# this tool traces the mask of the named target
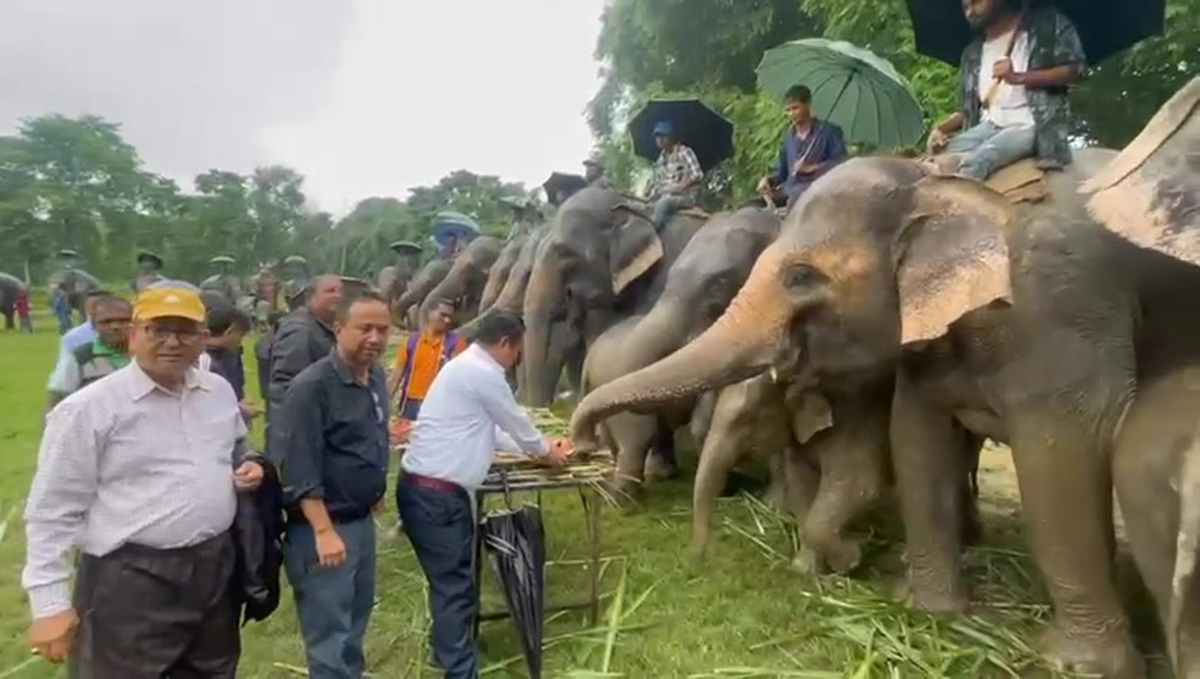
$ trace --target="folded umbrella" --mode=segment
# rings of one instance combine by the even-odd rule
[[[759,88],[781,99],[789,88],[798,84],[806,85],[812,92],[812,107],[815,117],[841,126],[847,141],[867,144],[883,148],[900,148],[916,144],[924,134],[924,122],[921,108],[909,84],[888,61],[865,49],[844,41],[810,38],[785,43],[766,52],[757,70]]]
[[[1165,0],[1032,0],[1030,7],[1054,5],[1073,22],[1080,36],[1089,63],[1095,64],[1144,38],[1162,33],[1165,14]],[[962,52],[972,38],[972,31],[964,16],[961,0],[906,0],[913,24],[918,52],[957,66],[960,62]]]
[[[489,515],[481,528],[482,538],[491,558],[491,562],[500,585],[510,614],[517,628],[531,679],[540,679],[542,672],[542,642],[544,629],[545,539],[540,511],[535,507],[526,506],[514,511]]]

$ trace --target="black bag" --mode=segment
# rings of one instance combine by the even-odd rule
[[[284,525],[282,511],[282,488],[272,466],[264,464],[264,478],[258,490],[252,493],[238,493],[233,533],[237,552],[237,565],[235,574],[238,599],[243,607],[243,622],[266,620],[278,607],[281,593],[280,574],[283,559],[282,542]]]

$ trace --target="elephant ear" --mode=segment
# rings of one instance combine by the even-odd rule
[[[929,177],[919,181],[912,190],[912,201],[908,221],[898,234],[896,273],[901,316],[901,344],[933,340],[945,334],[953,322],[968,313],[997,301],[1011,302],[1008,249],[1005,234],[1013,214],[1013,208],[998,194],[971,180],[945,177]]]
[[[1094,193],[1088,203],[1089,212],[1106,228],[1139,246],[1159,251],[1192,264],[1200,265],[1200,77],[1196,77],[1165,104],[1136,138],[1107,166],[1082,187],[1080,191]]]
[[[664,253],[661,241],[651,221],[635,207],[623,203],[613,208],[616,225],[609,253],[613,293],[618,295],[631,283],[643,275],[661,259]]]

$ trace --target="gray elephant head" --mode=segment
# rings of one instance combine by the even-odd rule
[[[772,213],[757,209],[744,209],[737,212],[714,215],[692,238],[668,270],[662,293],[652,307],[622,341],[621,366],[613,368],[618,372],[632,372],[663,358],[698,336],[720,317],[746,280],[760,255],[779,235],[780,220]]]
[[[488,236],[481,236],[472,240],[455,258],[450,269],[442,279],[425,297],[421,306],[421,315],[423,319],[432,306],[441,300],[449,300],[455,303],[458,309],[457,322],[474,317],[478,310],[480,296],[491,269],[503,248],[503,244],[499,239]]]
[[[606,188],[589,187],[571,196],[559,209],[551,229],[539,246],[534,268],[524,300],[526,399],[537,406],[550,403],[564,363],[573,356],[581,358],[589,343],[625,315],[648,309],[665,283],[665,271],[703,222],[699,219],[677,218],[666,226],[660,239],[652,224],[637,210],[624,209],[622,196]]]

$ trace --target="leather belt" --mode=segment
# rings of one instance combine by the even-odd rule
[[[438,492],[457,494],[466,491],[460,486],[451,482],[436,478],[408,472],[404,472],[402,476],[402,481],[421,488]]]

